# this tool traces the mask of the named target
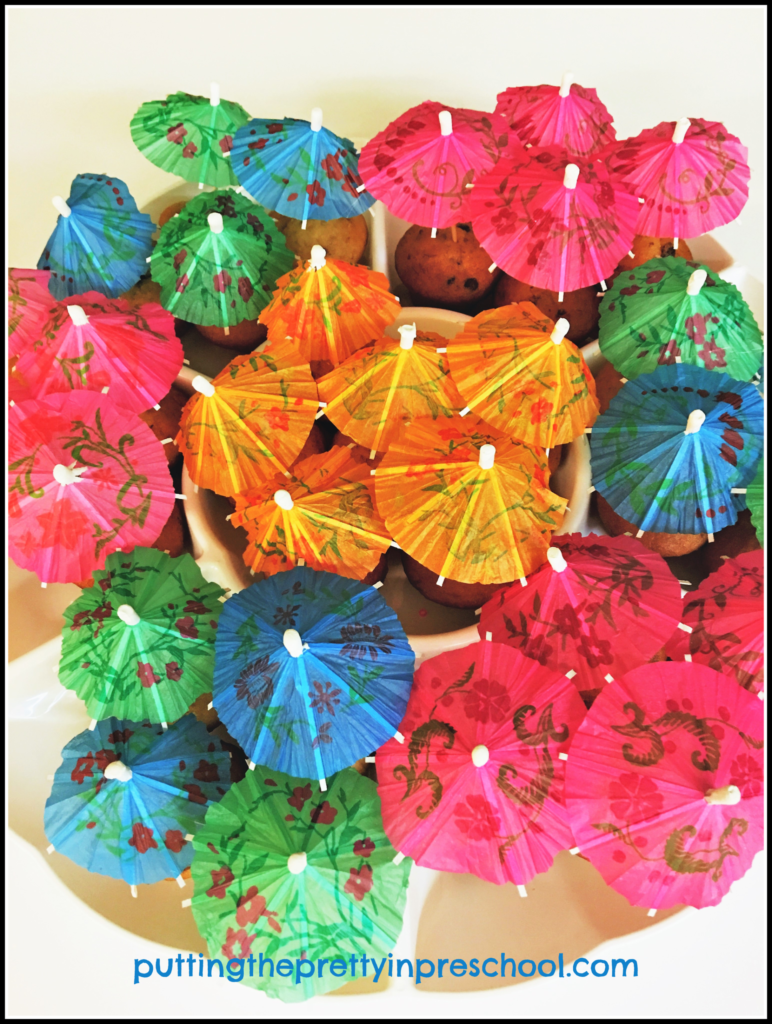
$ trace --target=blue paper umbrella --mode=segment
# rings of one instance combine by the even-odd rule
[[[146,261],[152,250],[151,236],[155,228],[150,216],[140,213],[124,181],[102,174],[80,174],[74,179],[67,203],[59,195],[52,200],[59,214],[56,226],[37,265],[38,269],[51,270],[50,292],[59,299],[93,290],[110,297],[117,297],[132,287],[147,270]]]
[[[374,588],[343,577],[302,567],[272,576],[233,597],[224,605],[215,646],[214,704],[223,723],[253,762],[294,776],[323,779],[371,752],[395,734],[404,714],[412,682],[414,655],[399,621]]]
[[[627,382],[592,428],[592,469],[594,486],[618,514],[644,531],[712,535],[737,520],[737,505],[731,489],[745,486],[753,477],[763,444],[763,403],[755,387],[720,373],[678,363]]]
[[[311,121],[288,118],[277,120],[255,118],[235,132],[231,159],[232,168],[242,186],[266,208],[303,221],[354,217],[365,212],[376,200],[365,190],[358,169],[358,154],[350,140],[338,136],[321,126],[321,110],[314,109]]]
[[[231,785],[230,755],[193,715],[188,715],[164,732],[158,725],[108,718],[73,738],[62,751],[63,762],[54,777],[52,791],[46,803],[44,824],[50,852],[56,850],[88,870],[124,880],[132,886],[178,876],[193,860],[192,838],[205,816],[208,804],[219,801]]]

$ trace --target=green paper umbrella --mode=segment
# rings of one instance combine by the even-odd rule
[[[599,341],[602,353],[622,375],[630,379],[652,372],[662,365],[682,363],[725,372],[737,380],[750,381],[764,360],[762,335],[750,309],[737,288],[698,263],[675,257],[653,258],[634,269],[620,273],[604,297],[600,309]]]
[[[151,258],[152,279],[161,285],[161,304],[176,316],[196,324],[224,327],[234,326],[244,320],[256,320],[261,310],[271,301],[277,279],[294,265],[294,256],[285,246],[281,234],[274,230],[266,231],[266,222],[273,230],[273,222],[268,218],[261,220],[257,212],[259,207],[233,191],[204,193],[188,202],[180,213],[164,225]]]
[[[295,1002],[338,988],[352,979],[351,960],[355,958],[356,977],[361,977],[361,957],[382,958],[392,949],[401,930],[411,860],[394,863],[395,851],[385,836],[376,784],[350,768],[344,769],[328,780],[328,790],[322,794],[317,780],[299,779],[258,766],[211,808],[195,838],[192,871],[195,890],[192,907],[197,926],[208,943],[210,954],[226,963],[230,958],[254,958],[252,976],[245,963],[244,982],[286,1002]],[[301,977],[296,984],[297,961],[340,958],[348,964],[345,975],[336,978],[328,968],[320,978],[312,962],[300,969]],[[282,959],[291,961],[292,975],[281,978],[275,968]],[[263,978],[259,976],[260,954],[263,958]],[[273,960],[270,970],[264,958]]]
[[[154,100],[141,105],[131,122],[132,139],[141,152],[154,164],[162,169],[178,175],[189,181],[218,187],[239,184],[231,168],[230,153],[236,131],[250,120],[250,116],[239,104],[220,99],[218,86],[212,82],[210,98],[180,92],[167,96],[165,100]]]
[[[94,719],[113,717],[149,721],[164,724],[181,718],[196,698],[212,689],[214,641],[224,590],[205,580],[189,553],[175,559],[154,549],[137,547],[130,553],[116,552],[107,557],[104,570],[94,571],[94,586],[86,589],[64,612],[63,645],[59,673],[61,683],[82,698]]]
[[[751,515],[751,520],[756,532],[759,543],[763,546],[764,542],[764,494],[763,459],[759,459],[754,479],[748,484],[746,494],[746,503]]]

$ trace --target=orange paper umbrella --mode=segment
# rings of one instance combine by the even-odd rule
[[[354,355],[319,381],[319,398],[327,405],[326,415],[341,431],[371,451],[371,458],[379,451],[387,451],[407,423],[425,416],[444,422],[463,407],[464,402],[450,377],[445,353],[448,340],[432,332],[416,331],[415,324],[399,327],[400,340],[384,337]]]
[[[451,375],[468,404],[461,416],[472,410],[502,433],[548,449],[571,441],[594,423],[599,411],[594,380],[579,350],[565,335],[570,325],[563,317],[555,323],[530,302],[522,302],[484,311],[465,324],[463,330],[447,343]]]
[[[260,316],[260,321],[267,326],[271,338],[295,340],[304,360],[310,363],[322,361],[337,366],[349,356],[382,335],[384,328],[393,322],[400,310],[399,302],[389,291],[388,279],[382,274],[329,257],[320,245],[311,248],[311,259],[278,279],[273,299]]]
[[[309,457],[296,464],[290,477],[278,474],[267,484],[236,497],[236,511],[231,517],[232,525],[245,527],[249,538],[243,559],[253,572],[262,571],[269,575],[304,564],[355,579],[362,579],[374,569],[380,557],[390,546],[391,538],[375,506],[370,467],[346,446],[336,446],[331,451]]]
[[[307,364],[297,362],[297,354],[286,344],[272,343],[261,351],[238,357],[228,364],[211,382],[199,375],[192,381],[197,392],[184,407],[176,442],[183,454],[186,467],[194,484],[227,496],[233,496],[270,480],[277,471],[287,473],[308,437],[319,405],[316,386]]]
[[[392,536],[406,552],[439,576],[467,583],[495,584],[524,578],[546,560],[551,534],[561,524],[567,501],[547,489],[548,468],[545,452],[500,435],[474,416],[456,417],[439,425],[429,417],[414,421],[399,442],[392,444],[381,465],[374,470],[377,505]]]

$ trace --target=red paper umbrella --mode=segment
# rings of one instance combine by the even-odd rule
[[[24,352],[40,340],[40,330],[50,310],[56,303],[48,288],[51,271],[10,268],[8,272],[8,309],[9,359],[15,362]]]
[[[101,394],[79,391],[16,404],[9,412],[9,551],[20,567],[36,572],[43,582],[73,582],[84,579],[95,569],[103,567],[107,554],[139,545],[149,546],[160,534],[174,506],[174,492],[163,447],[140,418]]]
[[[570,73],[565,73],[561,87],[546,85],[509,88],[498,94],[495,112],[505,118],[511,130],[522,143],[537,146],[560,145],[576,156],[587,157],[616,138],[611,116],[594,89],[586,88],[572,82]]]
[[[494,166],[508,142],[507,122],[497,114],[444,106],[438,102],[427,101],[410,109],[393,121],[364,147],[359,158],[359,171],[369,191],[384,203],[394,215],[434,230],[447,227],[469,219],[469,188],[476,176]]]
[[[764,679],[764,554],[762,550],[755,550],[725,561],[720,568],[705,579],[696,590],[687,596],[682,614],[682,621],[690,630],[676,629],[665,648],[665,653],[675,661],[691,661],[703,664],[734,678],[746,689],[756,693],[763,689]]]
[[[722,124],[697,118],[683,118],[677,122],[662,122],[654,128],[644,130],[636,137],[611,144],[603,155],[607,166],[631,185],[635,194],[645,200],[639,210],[636,233],[656,237],[681,237],[694,237],[730,222],[739,215],[747,200],[750,172],[747,162],[747,149]]]
[[[664,645],[676,627],[682,613],[680,586],[664,559],[633,538],[571,535],[553,536],[547,562],[528,578],[526,588],[518,584],[501,590],[483,606],[479,626],[481,637],[490,631],[495,641],[509,644],[552,671],[571,675],[585,703],[591,703],[606,683],[651,659]]]
[[[569,750],[565,787],[566,801],[577,846],[572,850],[588,857],[609,884],[634,904],[655,910],[683,903],[698,907],[716,905],[737,878],[743,876],[763,842],[763,718],[761,701],[707,666],[660,662],[642,666],[605,688],[583,722]]]
[[[183,363],[183,349],[174,331],[174,317],[153,301],[134,308],[125,299],[109,299],[97,292],[92,291],[57,302],[42,325],[38,342],[34,349],[28,348],[19,359],[17,370],[25,386],[11,385],[10,394],[16,402],[74,390],[108,392],[114,401],[135,413],[143,412],[156,404],[167,394]]]
[[[405,744],[390,740],[375,754],[385,831],[393,845],[421,865],[447,871],[470,872],[497,884],[513,882],[521,886],[551,866],[555,853],[572,845],[563,798],[563,755],[586,711],[572,683],[560,673],[545,669],[505,645],[484,641],[440,655],[422,664],[416,674],[405,717],[400,727]]]
[[[475,182],[470,203],[471,216],[476,238],[494,260],[507,274],[535,286],[563,293],[603,282],[630,249],[636,231],[639,203],[617,179],[613,178],[600,160],[577,158],[563,148],[552,146],[521,151],[499,161],[494,169],[480,176]]]

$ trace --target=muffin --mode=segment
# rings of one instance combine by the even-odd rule
[[[615,369],[611,363],[606,362],[594,376],[597,397],[600,404],[600,414],[605,413],[608,409],[611,401],[622,388],[624,380],[623,376]]]
[[[169,438],[174,439],[178,432],[182,411],[188,399],[187,394],[174,384],[169,392],[159,403],[160,410],[151,409],[140,414],[140,418],[148,425],[159,440],[163,441]],[[174,464],[178,459],[180,455],[179,449],[173,441],[162,446],[170,465]]]
[[[452,236],[452,228],[438,230],[435,238],[431,238],[431,229],[414,225],[400,239],[395,252],[395,268],[402,282],[408,289],[414,305],[434,307],[463,311],[478,301],[491,290],[501,274],[498,269],[491,274],[488,269],[492,260],[479,244],[470,224],[457,224],[455,242]]]
[[[762,547],[757,537],[755,529],[752,524],[750,511],[746,509],[738,513],[737,522],[716,533],[714,542],[706,547],[704,554],[706,568],[709,573],[716,571],[722,565],[725,558],[732,558],[747,552],[757,550]]]
[[[330,258],[344,261],[351,264],[360,263],[366,249],[368,238],[368,226],[364,215],[359,215],[353,218],[342,218],[325,221],[315,220],[308,220],[305,229],[301,227],[302,221],[277,214],[270,213],[278,229],[283,235],[286,247],[302,261],[310,259],[312,246],[317,244],[323,247]]]
[[[227,336],[223,327],[204,325],[194,325],[197,331],[205,338],[215,345],[231,349],[240,353],[250,353],[267,339],[267,328],[256,319],[242,321],[234,326],[229,327]]]
[[[148,302],[157,302],[160,306],[161,286],[157,283],[149,275],[141,277],[138,282],[120,296],[120,298],[125,299],[133,307],[137,307]]]
[[[673,238],[659,238],[648,236],[635,236],[631,247],[632,257],[628,254],[622,259],[612,275],[606,282],[609,286],[619,273],[641,265],[651,259],[656,257],[675,256],[691,259],[692,253],[685,241],[680,238],[677,250],[673,249]]]
[[[467,584],[446,578],[441,586],[437,586],[438,575],[423,566],[403,550],[401,556],[406,576],[411,585],[426,599],[448,607],[474,609],[479,608],[495,594],[502,587],[507,587],[511,583],[481,584]]]
[[[691,534],[675,534],[651,532],[644,531],[639,539],[649,549],[665,557],[674,557],[688,554],[704,545],[707,540],[707,533]],[[638,527],[619,516],[602,496],[596,492],[598,514],[605,528],[611,536],[626,534],[636,537],[638,533]]]
[[[182,211],[188,200],[180,200],[165,208],[160,215],[158,221],[158,226],[163,227],[169,220]]]
[[[599,310],[600,300],[598,285],[564,293],[562,300],[558,302],[558,293],[526,284],[506,275],[502,275],[497,285],[494,298],[497,307],[516,302],[532,302],[543,313],[555,322],[562,317],[568,320],[570,326],[566,336],[578,346],[598,337]]]

